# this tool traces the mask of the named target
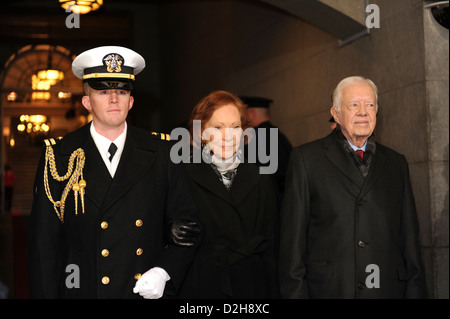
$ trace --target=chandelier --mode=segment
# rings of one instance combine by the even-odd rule
[[[47,69],[40,70],[35,74],[33,74],[31,80],[33,93],[32,94],[32,100],[49,100],[51,96],[49,91],[51,86],[56,84],[64,79],[64,72],[59,70],[53,69],[51,64],[52,56],[52,52],[53,48],[51,47],[49,51],[47,66]]]
[[[103,4],[103,0],[59,0],[60,3],[62,8],[66,9],[68,8],[74,13],[82,14],[86,14],[90,12],[90,11],[94,11],[100,8],[100,6]]]
[[[13,102],[16,101],[18,95],[17,94],[15,91],[12,91],[8,94],[7,99],[9,102]]]
[[[41,80],[48,81],[53,85],[60,81],[64,79],[64,72],[57,70],[52,69],[49,69],[45,70],[41,70],[37,72],[37,78]]]
[[[49,91],[51,86],[51,82],[46,80],[41,80],[36,76],[38,75],[33,74],[31,80],[33,93],[32,91],[32,99],[35,100],[49,100],[51,96],[50,92]]]
[[[20,132],[26,132],[30,134],[33,133],[46,133],[48,132],[50,128],[48,124],[45,122],[47,121],[47,117],[43,115],[21,115],[20,118],[20,124],[18,124],[17,129]]]

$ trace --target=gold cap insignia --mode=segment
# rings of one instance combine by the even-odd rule
[[[124,60],[122,56],[116,53],[111,53],[106,55],[103,59],[103,64],[107,66],[107,71],[111,73],[114,72],[121,72],[121,67],[124,62]]]

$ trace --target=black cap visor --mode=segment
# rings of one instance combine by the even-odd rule
[[[98,79],[89,79],[85,80],[89,85],[92,88],[97,90],[114,89],[131,90],[133,89],[133,85],[132,80],[124,79],[112,79],[114,78],[109,79],[105,78],[104,79],[100,79],[96,78]]]

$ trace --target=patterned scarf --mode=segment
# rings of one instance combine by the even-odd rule
[[[219,178],[219,179],[224,185],[228,191],[231,189],[232,183],[237,173],[237,168],[232,169],[227,171],[224,173],[220,173],[218,169],[214,164],[210,164],[216,174]]]
[[[217,158],[209,147],[209,145],[205,145],[202,150],[203,154],[212,161],[210,165],[220,180],[224,185],[228,191],[230,190],[235,177],[237,173],[237,168],[241,161],[241,156],[238,155],[238,152],[234,154],[234,156],[225,160],[219,159]]]
[[[364,179],[368,174],[371,162],[374,157],[376,149],[376,141],[373,133],[369,138],[368,137],[366,148],[364,155],[364,159],[361,159],[357,153],[352,149],[342,131],[339,125],[337,125],[333,132],[337,138],[339,142],[346,152],[349,155],[353,162],[360,171]]]

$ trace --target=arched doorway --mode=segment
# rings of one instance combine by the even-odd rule
[[[81,105],[82,85],[81,81],[72,74],[71,65],[74,57],[69,50],[63,47],[44,44],[30,45],[21,48],[8,59],[0,76],[0,104],[2,123],[2,169],[7,165],[11,167],[15,175],[15,182],[11,210],[22,215],[29,215],[31,208],[34,177],[44,138],[61,136],[85,123],[87,114]],[[60,77],[56,79],[44,80],[39,72],[48,69],[60,71]],[[7,200],[3,197],[2,204]],[[1,191],[4,197],[5,192]]]

